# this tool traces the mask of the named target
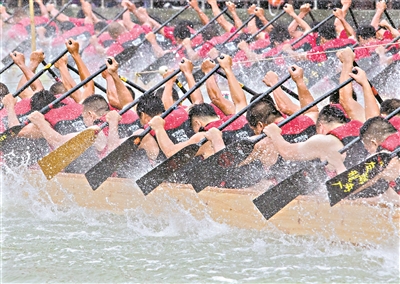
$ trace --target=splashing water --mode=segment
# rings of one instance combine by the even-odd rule
[[[398,245],[393,247],[385,245],[370,248],[354,246],[350,244],[334,243],[315,237],[303,237],[284,235],[276,230],[262,231],[238,229],[215,222],[210,218],[196,219],[187,211],[178,206],[171,208],[170,213],[158,217],[150,216],[140,209],[127,210],[121,215],[79,207],[72,200],[62,207],[51,203],[46,198],[40,197],[43,189],[32,186],[22,179],[22,171],[14,172],[6,169],[2,177],[2,282],[15,282],[214,282],[231,283],[254,282],[361,282],[387,283],[399,281],[399,256]]]

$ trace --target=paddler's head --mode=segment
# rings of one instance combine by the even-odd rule
[[[181,44],[184,39],[189,38],[191,37],[191,33],[189,27],[193,28],[193,24],[189,21],[180,21],[174,29],[173,33],[175,40],[177,44]]]
[[[393,99],[388,99],[384,100],[381,104],[380,109],[381,116],[385,117],[391,113],[399,108],[400,108],[400,99],[392,98]],[[398,115],[396,116],[400,116],[400,112],[396,114]]]
[[[397,132],[396,128],[388,121],[382,117],[379,116],[368,119],[360,129],[360,137],[367,151],[371,154],[375,153],[384,140],[385,141],[387,137]]]
[[[362,45],[365,44],[370,41],[376,39],[376,31],[374,27],[370,25],[361,25],[363,26],[359,26],[356,32],[357,40],[361,46]]]
[[[9,93],[8,87],[5,84],[1,83],[0,84],[0,103],[1,103],[3,98]]]
[[[124,27],[120,24],[116,22],[109,24],[108,28],[108,32],[111,38],[115,39],[114,40],[118,39],[118,37],[126,31]]]
[[[82,103],[83,107],[82,116],[84,122],[87,127],[92,126],[93,126],[95,121],[99,119],[103,116],[108,112],[110,111],[109,106],[107,102],[104,97],[100,95],[95,94],[86,98]]]
[[[143,126],[147,124],[154,116],[158,116],[162,114],[165,110],[164,105],[160,97],[154,95],[154,93],[150,93],[140,97],[138,104],[137,103],[136,111],[139,116],[140,120],[140,122]]]
[[[188,113],[190,122],[193,129],[195,133],[197,133],[204,130],[204,129],[209,123],[214,121],[219,120],[219,116],[216,113],[212,105],[205,103],[201,103],[203,104],[196,104],[192,105]]]
[[[275,122],[280,119],[282,119],[282,115],[276,107],[269,96],[267,96],[257,102],[251,105],[246,114],[246,117],[250,127],[254,131],[256,135],[261,134],[264,128],[268,125]],[[257,98],[252,97],[252,101]]]
[[[340,126],[349,122],[350,120],[347,116],[343,109],[340,105],[331,104],[324,107],[323,107],[319,114],[318,118],[316,122],[316,129],[318,134],[322,134],[326,135],[327,134],[334,129]]]

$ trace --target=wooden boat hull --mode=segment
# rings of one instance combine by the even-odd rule
[[[198,219],[210,217],[217,222],[224,223],[230,226],[247,229],[266,230],[276,228],[287,234],[324,237],[333,241],[341,241],[359,244],[375,244],[388,241],[398,243],[399,235],[400,207],[391,208],[377,205],[368,205],[361,201],[355,201],[345,200],[333,207],[329,205],[327,198],[319,196],[299,196],[267,222],[251,201],[265,190],[244,189],[236,190],[228,189],[208,188],[197,194],[190,185],[181,185],[164,183],[146,197],[131,179],[110,178],[94,192],[90,187],[84,176],[77,174],[60,174],[51,181],[47,181],[41,172],[31,171],[26,179],[31,186],[40,189],[41,195],[53,203],[67,206],[73,204],[83,207],[99,210],[104,210],[120,214],[132,209],[141,209],[144,213],[154,216],[184,209]]]

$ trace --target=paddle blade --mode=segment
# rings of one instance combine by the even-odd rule
[[[324,170],[324,166],[317,166],[317,168],[310,171],[304,168],[298,171],[261,195],[252,201],[257,208],[268,221],[271,218],[297,197],[308,193],[316,189],[320,184],[320,179],[326,176]]]
[[[3,145],[18,135],[18,134],[22,129],[25,126],[23,125],[18,125],[8,129],[0,135],[0,150],[3,146]]]
[[[137,184],[145,195],[147,195],[155,189],[159,185],[164,181],[166,181],[170,175],[177,171],[189,162],[195,155],[198,151],[199,147],[197,144],[193,144],[184,148],[169,158],[152,170],[136,181]]]
[[[326,185],[330,201],[330,205],[333,206],[345,198],[358,189],[378,174],[384,170],[389,163],[391,159],[391,154],[386,152],[382,152],[375,154],[363,162],[327,181]]]
[[[111,152],[104,158],[87,172],[86,171],[85,176],[90,185],[93,190],[95,190],[115,172],[119,165],[128,159],[133,154],[137,151],[139,143],[135,143],[135,139],[138,138],[142,139],[142,136],[132,136],[123,142],[121,145]]]
[[[192,185],[196,192],[200,192],[201,191],[208,186],[219,186],[221,182],[225,182],[226,174],[228,170],[232,168],[237,166],[250,155],[254,148],[255,143],[253,141],[245,139],[228,145],[227,147],[204,160],[196,166],[195,170],[197,173],[201,173],[201,175],[193,174],[189,182]]]
[[[92,146],[97,136],[98,131],[92,128],[88,128],[69,140],[65,143],[49,154],[38,161],[38,163],[47,179],[49,180],[64,169],[90,147]]]

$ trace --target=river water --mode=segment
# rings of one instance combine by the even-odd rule
[[[1,226],[2,282],[63,282],[88,283],[95,282],[110,283],[123,282],[158,283],[162,282],[175,283],[191,282],[202,283],[241,283],[246,282],[255,283],[278,282],[282,283],[305,282],[399,283],[399,256],[398,239],[373,247],[361,247],[343,243],[334,243],[314,237],[289,236],[276,231],[260,231],[239,229],[215,222],[209,218],[198,220],[184,210],[171,210],[171,214],[156,218],[147,215],[139,210],[126,212],[122,215],[91,210],[71,204],[67,207],[61,207],[38,198],[41,189],[28,185],[17,172],[6,171],[2,176],[1,189],[2,203]]]

